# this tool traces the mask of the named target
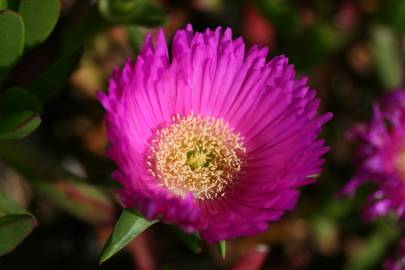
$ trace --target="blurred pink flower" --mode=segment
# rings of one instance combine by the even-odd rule
[[[352,194],[356,191],[358,187],[367,182],[374,182],[376,185],[376,189],[369,197],[364,210],[364,217],[369,220],[392,213],[394,213],[404,225],[405,211],[405,97],[405,91],[400,88],[382,97],[378,102],[374,104],[374,117],[368,122],[359,124],[349,131],[348,135],[351,140],[358,143],[355,154],[356,162],[358,166],[356,174],[343,189],[343,193]],[[389,258],[384,263],[384,268],[388,270],[405,270],[405,239],[401,239],[400,248],[396,257]]]
[[[366,182],[373,182],[377,184],[376,190],[369,198],[366,209],[364,213],[367,219],[372,219],[392,212],[402,219],[404,218],[405,210],[405,105],[405,92],[402,90],[396,90],[381,98],[379,102],[374,105],[374,116],[371,121],[357,125],[348,134],[350,139],[358,143],[355,154],[356,160],[358,167],[355,175],[344,188],[344,193],[353,194],[359,186]]]

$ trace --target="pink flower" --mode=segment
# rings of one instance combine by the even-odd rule
[[[185,29],[177,31],[173,39],[170,56],[163,31],[159,31],[155,46],[150,35],[146,37],[144,47],[134,63],[129,61],[121,71],[115,71],[109,85],[108,94],[98,93],[98,98],[106,110],[107,137],[110,143],[108,154],[115,162],[118,168],[112,176],[124,186],[118,193],[125,207],[132,207],[143,213],[147,219],[159,219],[167,223],[176,224],[188,232],[197,231],[204,240],[210,243],[235,237],[252,235],[266,230],[270,221],[278,220],[284,212],[295,207],[299,194],[299,187],[312,183],[321,170],[322,157],[328,150],[323,141],[317,138],[323,124],[331,118],[331,114],[317,115],[319,103],[314,90],[308,87],[306,78],[296,79],[293,67],[283,55],[266,62],[268,49],[255,46],[245,52],[245,44],[241,38],[233,40],[231,30],[218,28],[214,32],[208,29],[203,33],[194,32],[189,24]]]
[[[376,184],[374,192],[370,195],[366,204],[364,212],[364,217],[369,220],[392,213],[396,215],[402,223],[403,228],[405,215],[405,91],[400,89],[383,96],[374,106],[374,117],[368,122],[356,125],[348,134],[350,139],[358,144],[355,153],[357,168],[357,172],[344,188],[342,193],[352,194],[356,191],[358,187],[367,182],[372,182]],[[392,257],[384,261],[384,269],[391,270],[405,270],[405,237],[400,241],[400,247],[395,257]]]
[[[396,90],[381,98],[379,102],[374,105],[374,116],[371,121],[355,126],[349,133],[349,138],[358,143],[355,154],[358,167],[355,175],[344,188],[344,193],[352,194],[362,184],[370,181],[377,184],[375,192],[369,197],[365,213],[365,218],[372,219],[392,212],[402,219],[404,218],[405,210],[405,100],[405,92],[402,90]]]

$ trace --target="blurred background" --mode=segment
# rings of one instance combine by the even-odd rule
[[[255,0],[159,0],[0,0],[0,256],[0,269],[60,270],[125,269],[331,269],[381,269],[383,259],[394,254],[399,241],[400,232],[394,218],[388,217],[368,224],[361,217],[362,204],[371,187],[364,186],[354,198],[343,198],[336,195],[353,174],[352,147],[345,139],[345,133],[354,123],[368,119],[371,114],[372,102],[387,91],[403,86],[405,51],[405,0]],[[106,145],[103,110],[95,98],[95,91],[105,88],[114,67],[137,55],[146,32],[155,32],[158,27],[163,27],[168,38],[189,21],[197,31],[222,25],[231,27],[235,37],[242,36],[249,45],[258,44],[270,47],[270,56],[286,54],[299,73],[310,77],[310,85],[317,89],[322,102],[322,111],[334,112],[334,119],[327,124],[322,135],[331,147],[323,173],[316,184],[304,188],[297,209],[269,227],[268,231],[255,237],[241,238],[227,243],[227,257],[223,261],[215,246],[199,246],[193,238],[168,225],[156,224],[139,236],[124,250],[100,266],[98,262],[101,250],[121,211],[114,194],[117,185],[110,176],[115,165],[103,155]]]

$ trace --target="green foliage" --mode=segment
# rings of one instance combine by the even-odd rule
[[[0,98],[0,114],[8,114],[26,110],[37,112],[41,112],[41,105],[38,99],[33,95],[29,92],[19,87],[12,87],[5,92]]]
[[[0,0],[0,10],[8,8],[7,7],[7,1],[5,0]]]
[[[401,56],[398,42],[393,32],[389,28],[382,26],[378,26],[373,29],[371,35],[371,43],[372,53],[373,59],[375,63],[378,75],[381,81],[384,88],[389,89],[400,86],[402,79],[402,68]]]
[[[36,129],[41,123],[41,119],[37,113],[32,111],[22,111],[7,115],[2,115],[0,118],[0,139],[4,140],[15,139],[20,139],[24,138]]]
[[[100,263],[102,263],[109,259],[112,256],[123,248],[138,235],[158,221],[149,221],[143,218],[136,213],[130,209],[124,209],[118,221],[117,222],[113,231],[109,237],[103,249],[100,259]]]
[[[0,256],[5,254],[11,251],[23,240],[29,235],[36,225],[36,221],[34,217],[24,209],[6,197],[4,194],[0,193]]]
[[[38,181],[33,184],[41,196],[49,201],[56,206],[66,211],[77,218],[86,222],[87,223],[95,225],[100,225],[111,224],[114,212],[110,198],[102,191],[98,188],[85,182],[75,181],[71,181],[64,179],[65,180],[55,182],[51,181]]]
[[[41,105],[35,96],[23,89],[18,87],[14,87],[7,90],[4,94],[0,96],[0,139],[20,139],[24,138],[36,129],[41,124],[41,119],[38,113],[41,109]]]
[[[161,8],[160,8],[148,0],[99,0],[98,3],[98,7],[101,14],[108,20],[112,22],[123,23],[127,23],[129,22],[134,24],[149,25],[156,25],[161,24],[164,18],[164,14]]]
[[[57,92],[64,87],[71,74],[76,67],[80,60],[82,55],[82,50],[80,49],[62,57],[49,66],[47,70],[42,74],[41,74],[39,78],[32,82],[28,90],[28,91],[36,96],[40,101],[44,102],[51,97]]]
[[[21,0],[2,0],[3,2],[4,9],[5,8],[12,10],[17,11],[18,7],[19,4]]]
[[[14,12],[9,10],[2,10],[0,13],[0,82],[4,78],[6,74],[10,69],[18,60],[22,56],[24,47],[24,25],[21,16]]]
[[[226,241],[224,240],[219,242],[218,241],[217,246],[218,250],[222,258],[225,259],[226,255]]]
[[[17,214],[29,214],[26,210],[17,204],[13,201],[8,198],[2,193],[0,191],[0,217],[2,217],[6,215]]]
[[[261,13],[274,25],[277,30],[277,35],[279,38],[280,48],[280,52],[287,55],[295,65],[299,68],[305,69],[316,65],[326,57],[338,52],[346,43],[348,39],[347,35],[342,32],[329,22],[319,19],[307,25],[302,24],[299,12],[292,4],[285,1],[277,0],[256,0],[256,3]]]
[[[295,42],[289,44],[290,54],[297,66],[306,67],[314,66],[326,58],[325,57],[333,54],[337,52],[343,47],[347,40],[346,36],[340,32],[334,27],[326,23],[318,22],[320,23],[315,24],[301,33]],[[301,44],[298,49],[295,44]],[[301,52],[305,51],[305,53]]]
[[[25,25],[25,46],[30,49],[37,46],[43,42],[50,34],[54,28],[58,20],[60,13],[61,5],[59,0],[25,0],[20,2],[19,6],[18,11],[23,18]]]
[[[287,4],[283,1],[279,0],[256,0],[257,3],[260,9],[267,18],[274,23],[276,27],[280,30],[280,34],[284,36],[289,37],[295,36],[298,32],[300,27],[299,16],[296,10]]]
[[[58,163],[53,162],[53,160],[45,156],[28,144],[24,144],[8,142],[9,143],[0,143],[0,158],[22,174],[32,185],[41,197],[45,199],[52,204],[68,212],[73,216],[90,224],[97,225],[104,225],[112,223],[114,216],[114,208],[110,197],[100,188],[85,182],[73,176],[61,168]]]
[[[150,1],[139,0],[137,1],[100,1],[99,6],[93,8],[75,23],[66,19],[61,37],[62,51],[53,50],[50,59],[58,59],[52,63],[34,80],[23,84],[26,89],[17,86],[9,88],[9,81],[5,81],[7,89],[0,85],[0,139],[9,141],[0,143],[0,158],[26,178],[37,193],[49,202],[79,219],[93,225],[111,224],[114,217],[114,206],[109,196],[101,189],[89,183],[83,182],[65,171],[57,162],[53,162],[29,145],[18,144],[9,140],[24,138],[37,128],[41,122],[42,104],[65,86],[71,74],[77,66],[82,54],[82,44],[96,34],[119,24],[156,26],[164,23],[165,17],[163,10]],[[37,51],[33,49],[45,42],[57,25],[61,10],[61,0],[26,0],[22,1],[0,0],[0,81],[2,81],[23,56],[24,50],[34,55]],[[14,206],[0,196],[0,255],[10,251],[31,232],[36,223],[34,218],[29,213]],[[154,222],[146,221],[129,210],[125,210],[106,246],[101,261],[106,260]]]
[[[381,1],[381,9],[380,13],[381,21],[386,24],[386,25],[391,27],[400,33],[404,33],[402,32],[405,31],[405,1],[401,0],[392,0],[388,1]]]
[[[20,0],[0,0],[0,10],[4,9],[17,10],[18,6]]]
[[[396,226],[391,222],[387,222],[387,220],[378,220],[376,223],[376,228],[372,235],[368,237],[364,247],[359,254],[347,262],[344,268],[346,270],[362,270],[373,269],[373,267],[378,266],[387,248],[391,242],[399,237],[397,231],[395,230]]]
[[[179,229],[175,229],[175,231],[180,240],[193,252],[196,253],[200,253],[202,250],[201,244],[201,240],[198,234],[196,233],[190,234],[186,233]]]

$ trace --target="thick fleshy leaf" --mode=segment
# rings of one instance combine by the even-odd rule
[[[2,217],[8,215],[27,214],[29,214],[26,210],[17,204],[13,201],[8,198],[2,193],[0,191],[0,217]]]
[[[34,131],[41,123],[41,119],[36,112],[28,111],[22,111],[16,113],[5,115],[0,115],[0,139],[20,139],[24,138]]]
[[[374,62],[376,66],[377,72],[382,84],[385,89],[389,89],[397,87],[401,84],[402,78],[402,67],[400,50],[399,43],[394,34],[389,28],[382,26],[378,26],[373,29],[372,34],[372,43],[371,45]]]
[[[33,188],[40,194],[40,198],[46,199],[51,204],[68,212],[73,216],[88,223],[95,225],[109,225],[113,224],[115,217],[115,209],[113,203],[105,191],[96,186],[79,179],[60,168],[60,164],[33,147],[32,145],[14,141],[7,142],[0,142],[0,159],[1,159],[20,173],[31,183]]]
[[[0,256],[5,254],[11,251],[22,241],[28,236],[37,224],[36,219],[29,213],[24,209],[18,205],[1,193],[0,194]]]
[[[44,102],[62,88],[63,88],[70,77],[71,73],[73,72],[82,56],[82,50],[79,50],[64,56],[51,65],[44,73],[39,76],[39,78],[34,81],[29,88],[28,91],[36,96],[40,101]]]
[[[156,25],[162,23],[164,19],[164,13],[161,8],[152,3],[152,1],[146,0],[99,0],[98,5],[100,13],[108,20],[114,22],[118,22],[122,23],[127,22],[145,25]]]
[[[42,111],[41,110],[41,105],[36,97],[22,88],[18,87],[13,87],[8,89],[4,94],[0,96],[0,114],[7,114],[14,113],[26,110],[38,112]]]
[[[224,240],[219,242],[218,241],[217,246],[218,250],[222,258],[225,259],[226,255],[226,241]]]
[[[107,225],[112,224],[115,210],[109,197],[102,191],[96,187],[84,182],[74,181],[68,181],[35,181],[34,186],[42,197],[46,199],[56,206],[66,211],[77,218],[93,225]]]
[[[136,213],[130,209],[124,209],[122,213],[106,243],[103,249],[100,259],[100,263],[104,262],[127,245],[133,239],[157,221],[149,221],[143,218]]]
[[[60,13],[61,5],[60,0],[25,0],[20,2],[18,11],[23,18],[25,26],[25,44],[27,48],[31,48],[37,46],[43,42],[50,34],[54,28],[58,20]]]
[[[0,76],[0,80],[2,80],[10,69],[18,60],[22,56],[24,47],[24,25],[21,16],[14,12],[9,10],[2,10],[0,13]]]
[[[7,0],[0,0],[0,10],[8,8],[7,7]]]

